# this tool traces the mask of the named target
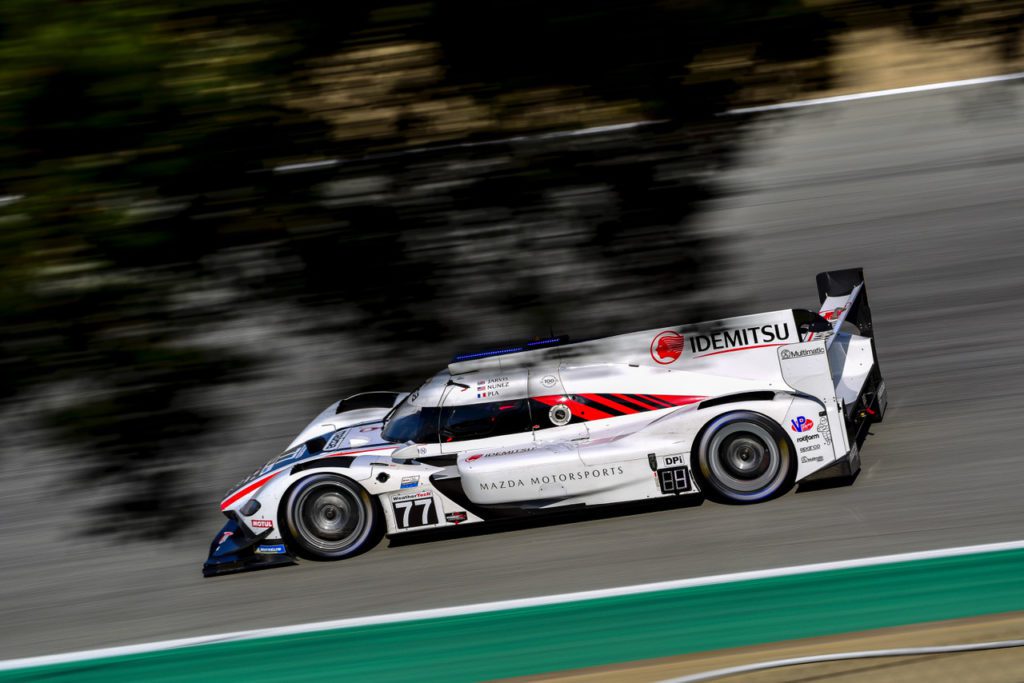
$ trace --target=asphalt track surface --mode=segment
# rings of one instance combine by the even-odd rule
[[[889,414],[863,448],[863,472],[853,487],[793,493],[764,505],[739,507],[717,505],[597,514],[573,520],[475,530],[468,527],[453,537],[391,544],[345,563],[315,564],[204,581],[199,567],[219,522],[212,500],[209,524],[173,543],[121,546],[98,538],[69,541],[37,507],[61,505],[61,489],[18,478],[17,466],[4,475],[0,599],[3,617],[0,657],[9,658],[254,628],[601,588],[721,573],[1024,538],[1024,462],[1019,448],[1024,399],[1024,116],[1024,87],[1007,83],[766,114],[756,121],[746,156],[726,180],[727,194],[707,208],[702,228],[725,238],[732,255],[720,294],[736,314],[816,303],[813,275],[823,269],[865,267],[881,360],[890,395]],[[267,455],[261,451],[247,460],[255,465]]]

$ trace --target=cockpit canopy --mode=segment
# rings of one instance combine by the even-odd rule
[[[536,428],[527,394],[527,371],[519,371],[492,376],[462,375],[453,378],[445,371],[430,379],[391,412],[385,421],[381,437],[388,441],[398,443],[412,442],[422,444],[458,442],[528,432]]]
[[[531,415],[529,401],[524,398],[459,406],[435,407],[417,406],[408,400],[399,405],[386,421],[381,437],[390,442],[443,443],[479,439],[532,431],[534,423]]]

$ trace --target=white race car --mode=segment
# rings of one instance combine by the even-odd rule
[[[575,343],[552,338],[460,356],[411,394],[380,392],[358,395],[332,405],[312,422],[285,451],[230,492],[220,507],[230,520],[214,540],[203,574],[210,575],[294,562],[295,556],[323,560],[348,558],[372,547],[384,536],[551,510],[701,494],[726,503],[754,503],[780,495],[799,481],[814,478],[853,479],[860,468],[859,449],[871,424],[883,420],[887,391],[879,369],[866,290],[860,268],[818,274],[819,311],[788,309],[703,323],[662,328]]]

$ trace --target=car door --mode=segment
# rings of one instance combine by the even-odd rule
[[[584,409],[565,388],[560,367],[553,367],[547,370],[541,369],[530,370],[529,386],[535,433],[537,441],[552,441],[575,442],[584,441],[590,437]]]

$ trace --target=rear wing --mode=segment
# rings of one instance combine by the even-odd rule
[[[855,326],[861,336],[873,338],[872,320],[862,268],[820,272],[816,277],[820,304],[819,315],[831,324],[831,330],[815,332],[808,336],[806,340],[824,339],[828,348],[843,324],[848,321]]]
[[[849,321],[858,329],[860,336],[873,337],[872,319],[863,271],[861,268],[822,272],[816,276],[817,288],[821,304],[820,315],[833,322],[833,329],[837,330],[843,321]]]
[[[802,342],[780,347],[778,351],[782,377],[790,387],[820,400],[825,408],[817,415],[817,425],[828,432],[826,443],[832,445],[837,459],[841,459],[854,452],[860,441],[860,430],[848,431],[847,407],[859,408],[869,373],[878,374],[873,335],[871,314],[862,268],[820,272],[816,278],[820,304],[818,315],[804,312],[802,324]],[[866,345],[863,338],[852,346],[844,342],[832,349],[832,342],[838,338],[841,327],[846,321],[855,326],[859,335],[868,338],[873,364],[862,371],[857,363],[857,369],[846,372],[844,368],[849,352],[856,353]],[[848,467],[855,467],[850,460]]]

